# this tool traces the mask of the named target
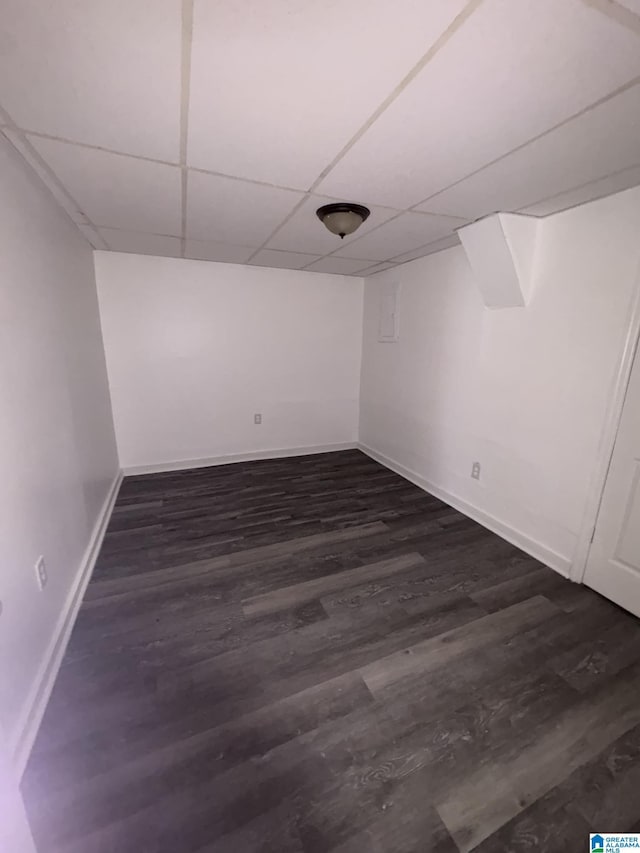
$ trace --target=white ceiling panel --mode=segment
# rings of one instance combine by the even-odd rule
[[[317,255],[281,251],[266,249],[261,249],[250,262],[253,265],[266,266],[287,269],[301,269],[317,259]]]
[[[640,52],[637,35],[578,0],[486,0],[473,15],[318,186],[319,191],[344,197],[368,197],[376,203],[401,208],[411,206],[574,114],[640,74]]]
[[[186,222],[186,256],[216,261],[311,269],[349,275],[389,260],[403,262],[456,244],[455,227],[496,210],[517,210],[541,216],[640,183],[640,86],[618,92],[640,78],[640,50],[633,12],[640,13],[640,0],[620,0],[608,7],[603,0],[361,0],[194,0],[192,43],[187,37],[189,0],[4,0],[0,25],[0,119],[2,130],[94,245],[105,243],[118,250],[179,256]],[[358,231],[341,241],[325,229],[314,213],[321,204],[343,200],[367,204],[372,214]],[[179,167],[183,72],[190,67],[188,141],[188,176]]]
[[[275,229],[294,208],[303,197],[302,193],[236,180],[190,170],[188,180],[187,237],[194,239],[258,247],[267,240]]]
[[[35,137],[29,137],[30,141],[94,225],[137,231],[178,236],[181,232],[181,183],[180,168]]]
[[[245,263],[256,249],[237,245],[223,243],[199,241],[195,240],[187,240],[185,248],[185,257],[192,259],[230,263]]]
[[[336,253],[338,256],[351,258],[366,257],[374,261],[386,260],[445,236],[449,236],[454,229],[464,224],[468,220],[414,213],[405,213],[372,232]]]
[[[435,212],[461,215],[473,219],[495,211],[517,210],[558,193],[594,180],[609,173],[636,165],[640,160],[640,84],[517,151],[425,202],[422,208]]]
[[[188,161],[189,165],[306,190],[466,5],[466,0],[352,0],[268,0],[195,0]]]
[[[330,256],[321,259],[310,265],[308,269],[312,271],[335,274],[348,275],[354,274],[371,265],[371,261],[366,261],[335,256]]]
[[[2,0],[2,48],[0,52],[0,101],[21,128],[157,159],[176,161],[179,153],[180,99],[181,0]]]
[[[118,252],[155,255],[170,257],[181,257],[181,240],[176,237],[167,237],[158,235],[124,231],[118,229],[100,228],[99,233],[111,250]]]
[[[457,234],[453,234],[406,253],[400,255],[393,258],[394,263],[404,263],[460,244],[460,240]]]
[[[544,201],[539,202],[521,210],[520,212],[537,216],[543,216],[572,207],[633,187],[640,185],[640,164],[638,165],[569,191],[554,196]]]
[[[400,212],[390,208],[370,207],[370,215],[355,233],[347,236],[341,241],[340,237],[329,232],[316,215],[316,210],[323,205],[342,200],[333,198],[310,196],[292,217],[274,236],[267,247],[288,250],[295,250],[322,255],[347,245]],[[366,205],[366,201],[352,198],[352,201]]]

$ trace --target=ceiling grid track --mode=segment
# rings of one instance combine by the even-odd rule
[[[250,263],[257,254],[264,249],[267,245],[275,236],[292,218],[310,196],[308,191],[296,204],[286,217],[282,220],[274,231],[269,235],[268,239],[253,252],[246,263]]]
[[[418,207],[481,172],[541,139],[574,120],[588,113],[617,96],[640,84],[640,75],[617,89],[541,133],[461,178],[403,211],[371,229],[365,234],[351,241],[350,245],[367,236],[407,212],[429,215],[445,216],[448,214],[438,214],[417,210]],[[579,189],[616,174],[615,172],[571,188],[571,190]],[[530,202],[520,208],[522,210],[549,200],[557,196],[552,196]],[[334,255],[339,252],[341,247],[339,247],[326,257]],[[428,242],[427,246],[440,241],[436,240]],[[559,196],[569,191],[563,191],[555,195]],[[626,167],[623,171],[628,171],[631,167]],[[389,258],[391,262],[397,255]],[[590,0],[582,0],[588,3]],[[407,254],[403,252],[398,254]]]
[[[66,195],[75,208],[80,211],[80,207],[63,185],[49,166],[35,150],[26,135],[128,158],[174,167],[181,167],[182,185],[183,226],[186,225],[186,173],[191,171],[246,183],[291,191],[302,191],[293,187],[241,177],[221,172],[186,166],[186,125],[183,136],[181,119],[181,160],[183,141],[185,146],[185,167],[178,163],[128,153],[102,146],[94,145],[18,127],[0,106],[0,113],[5,115],[6,129],[20,136],[22,143],[32,157],[48,174],[55,183],[58,190]],[[454,218],[466,218],[415,210],[423,204],[512,155],[585,114],[601,106],[610,100],[640,83],[640,75],[622,86],[555,125],[462,177],[408,208],[397,210],[396,214],[373,228],[369,229],[368,234],[385,225],[407,212]],[[580,189],[623,172],[640,167],[639,163],[633,166],[602,175],[597,178],[572,187],[553,195],[537,199],[520,208],[520,210],[549,201],[571,191]],[[321,198],[333,198],[321,193],[312,193],[310,188],[303,198],[262,245],[255,249],[252,257],[264,248],[297,211],[304,201],[312,195]],[[339,246],[335,249],[318,257],[322,259],[334,256],[343,247]],[[152,236],[167,237],[174,237],[177,235],[151,232],[141,232]],[[99,234],[97,240],[105,245],[93,248],[104,248],[109,243]],[[416,247],[416,251],[439,242],[441,238],[430,242],[421,247]],[[87,224],[95,230],[96,226],[83,214],[87,219]],[[127,230],[113,226],[109,226],[111,230]],[[394,209],[386,205],[376,205],[381,208]],[[192,5],[193,0],[185,0],[185,4]],[[351,244],[362,238],[358,237],[351,241]],[[591,0],[583,0],[589,6]],[[387,260],[393,262],[393,256]]]
[[[0,131],[11,145],[21,156],[57,204],[65,213],[80,233],[90,244],[95,249],[111,249],[107,243],[81,207],[65,187],[51,168],[30,143],[24,132],[16,124],[6,109],[0,106],[0,114],[5,125]],[[69,207],[83,220],[82,224],[91,232],[92,239],[80,228],[80,224],[73,216]],[[60,195],[66,200],[67,204],[61,201]]]
[[[187,216],[190,208],[195,221],[191,223],[191,233],[194,233],[194,244],[210,245],[212,258],[217,258],[221,250],[216,247],[218,243],[222,249],[228,244],[231,247],[245,245],[235,241],[236,231],[228,232],[228,236],[219,236],[216,225],[213,228],[201,228],[196,240],[193,226],[198,220],[193,212],[199,208],[206,210],[206,195],[204,201],[196,202],[195,174],[209,175],[219,179],[238,182],[239,185],[264,187],[272,190],[297,193],[298,197],[294,205],[291,199],[285,198],[285,203],[277,203],[277,194],[272,194],[276,201],[269,217],[259,221],[261,229],[255,235],[257,239],[247,239],[256,248],[247,247],[247,254],[231,262],[281,264],[279,256],[282,255],[282,264],[304,264],[292,268],[311,270],[325,259],[332,272],[343,268],[349,271],[345,275],[359,275],[369,269],[377,270],[385,265],[398,265],[454,244],[457,239],[454,229],[463,222],[470,222],[487,214],[474,214],[474,207],[481,207],[473,201],[473,192],[477,192],[492,179],[495,173],[504,184],[503,174],[509,175],[521,163],[533,162],[543,176],[543,152],[558,150],[564,155],[566,154],[560,146],[580,134],[583,125],[579,124],[559,136],[560,142],[556,142],[554,137],[542,149],[540,146],[531,149],[531,153],[525,153],[491,173],[454,192],[451,197],[442,197],[444,194],[533,145],[618,97],[640,85],[640,74],[637,74],[638,64],[634,64],[630,58],[623,67],[628,73],[623,77],[618,70],[618,75],[606,79],[611,85],[589,90],[589,96],[603,95],[596,99],[586,96],[567,103],[566,110],[544,113],[544,120],[527,126],[531,133],[551,124],[554,119],[555,123],[533,136],[523,132],[504,139],[506,144],[512,143],[510,149],[454,180],[450,180],[458,175],[464,164],[458,164],[458,169],[445,169],[442,178],[449,181],[441,188],[419,201],[409,204],[415,200],[415,187],[412,198],[410,191],[386,193],[386,201],[398,202],[395,204],[372,204],[379,211],[377,220],[373,216],[369,226],[344,243],[336,241],[336,246],[327,251],[328,243],[316,241],[309,235],[306,248],[304,242],[306,233],[312,234],[307,223],[307,213],[312,208],[312,202],[318,201],[318,206],[325,200],[359,201],[349,197],[350,169],[355,152],[348,157],[346,163],[341,163],[357,145],[357,153],[363,149],[357,144],[366,136],[364,152],[366,157],[368,139],[384,140],[391,117],[387,116],[381,129],[378,125],[370,138],[367,133],[417,78],[421,80],[416,85],[420,94],[426,78],[428,83],[432,76],[431,72],[425,77],[422,72],[463,29],[465,34],[460,36],[463,44],[472,44],[477,32],[482,33],[485,26],[484,37],[486,37],[487,19],[498,32],[501,23],[489,14],[496,11],[491,0],[462,0],[437,28],[433,28],[428,39],[423,30],[414,30],[418,42],[414,38],[412,59],[424,48],[420,41],[430,44],[428,49],[403,76],[406,65],[395,66],[395,75],[381,78],[377,88],[370,91],[375,94],[362,110],[343,138],[348,137],[347,141],[329,163],[308,183],[324,161],[327,160],[343,141],[335,137],[331,146],[319,149],[321,156],[304,175],[300,170],[278,171],[268,169],[262,175],[257,169],[260,178],[273,178],[273,181],[208,169],[200,166],[225,165],[224,155],[219,163],[217,157],[198,166],[188,165],[189,126],[191,117],[191,144],[198,129],[196,109],[200,109],[198,85],[202,85],[202,69],[198,73],[199,51],[202,49],[198,40],[202,22],[199,16],[194,38],[194,0],[178,0],[173,7],[176,17],[172,19],[171,32],[173,40],[171,81],[174,87],[171,114],[172,137],[175,140],[177,111],[179,107],[179,153],[167,147],[142,146],[142,153],[127,153],[128,148],[138,147],[136,144],[128,144],[128,136],[111,135],[106,138],[114,148],[94,143],[102,141],[100,135],[85,134],[92,142],[82,142],[68,137],[85,135],[72,125],[54,123],[50,128],[45,123],[39,127],[39,114],[24,113],[9,103],[10,110],[16,112],[20,125],[7,113],[0,109],[0,130],[44,183],[57,202],[66,212],[83,235],[95,248],[112,248],[111,241],[116,250],[127,251],[128,244],[134,252],[140,240],[141,251],[145,251],[143,237],[155,238],[160,252],[168,244],[167,252],[174,251],[184,258],[187,256]],[[163,169],[172,176],[173,190],[167,194],[167,210],[171,209],[171,215],[151,221],[144,216],[143,201],[137,202],[136,192],[138,184],[134,183],[129,196],[124,192],[123,203],[137,203],[143,212],[142,216],[130,218],[130,226],[125,225],[116,217],[102,216],[100,206],[94,211],[91,206],[91,193],[86,198],[82,181],[90,181],[93,174],[89,168],[100,169],[103,161],[87,161],[96,162],[84,172],[75,172],[80,175],[79,182],[69,184],[70,190],[66,188],[65,158],[73,163],[72,146],[90,151],[103,152],[104,154],[128,160],[128,165],[121,166],[104,158],[106,174],[121,175],[136,174],[133,160],[155,165],[158,168],[158,179],[162,183]],[[530,215],[547,215],[567,207],[572,207],[637,184],[640,174],[640,163],[633,165],[633,152],[629,152],[629,142],[623,156],[613,156],[608,160],[602,158],[592,168],[579,168],[571,172],[571,179],[576,179],[573,185],[554,192],[563,182],[548,179],[538,189],[545,192],[542,197],[523,205],[522,202],[536,187],[535,180],[523,183],[518,193],[495,192],[493,195],[498,203],[500,194],[507,206],[504,209],[519,213],[532,209]],[[640,37],[640,16],[628,7],[624,0],[578,0],[574,5],[581,16],[599,20],[595,38],[599,38],[600,29],[607,29],[609,36],[603,36],[603,44],[607,44],[606,38],[613,39],[613,46],[620,44],[629,52],[632,48],[633,36]],[[601,117],[620,116],[622,110],[636,103],[637,95],[633,94],[586,123],[588,129],[595,127],[597,132],[603,120]],[[376,255],[379,257],[389,250],[389,255],[381,261],[362,258],[363,267],[353,272],[360,258],[349,257],[347,249],[353,247],[351,254]],[[452,231],[435,239],[429,239],[414,248],[401,248],[412,244],[414,238],[424,240],[427,235],[443,231],[448,227]],[[483,153],[496,155],[503,137],[496,137],[491,146],[485,146]],[[56,157],[50,157],[45,142],[58,143],[62,159],[59,162],[55,148]],[[229,172],[242,171],[242,162],[228,159]],[[237,189],[240,198],[244,192],[248,198],[257,198],[261,191],[252,192],[249,189]],[[426,225],[422,228],[418,217],[433,217],[434,226]],[[83,199],[91,214],[87,215],[74,198],[74,194]],[[358,249],[361,241],[380,232],[380,237]],[[468,167],[482,160],[479,156],[468,158]],[[429,210],[429,203],[433,200],[433,207],[444,207],[447,212]],[[289,183],[300,183],[303,186],[290,186],[286,183],[276,183],[279,180],[289,178]],[[319,189],[322,187],[338,189],[338,192],[328,194]],[[544,41],[542,30],[538,33],[538,42],[532,42],[533,46]],[[440,58],[433,73],[439,81]],[[372,192],[374,196],[385,198],[385,190]],[[260,84],[260,64],[253,86]],[[274,239],[294,219],[293,225],[285,233]],[[237,192],[231,187],[229,190],[229,198],[234,200]],[[431,179],[424,180],[423,190],[427,190]],[[150,147],[151,153],[157,153],[159,157],[145,156]],[[585,188],[594,187],[590,193],[578,193]],[[241,217],[237,230],[238,235],[242,235]],[[300,246],[296,247],[296,235],[301,235]],[[593,24],[585,30],[586,34],[593,32]],[[269,229],[269,236],[256,246]],[[563,118],[571,107],[576,111]],[[449,49],[442,60],[446,66]],[[303,216],[296,216],[306,204]],[[150,250],[153,251],[156,244],[150,240]],[[589,57],[590,53],[575,54],[582,57]],[[346,169],[347,180],[343,182],[343,171]],[[140,181],[143,193],[146,179]],[[530,136],[515,146],[524,135]],[[130,234],[128,241],[119,235]],[[192,55],[195,46],[193,60],[197,64],[192,68]],[[479,199],[482,203],[489,202],[489,198]],[[544,205],[557,199],[558,204]],[[327,184],[324,179],[331,175],[331,180]],[[385,231],[394,221],[396,226]],[[454,41],[453,51],[460,42]],[[632,73],[637,73],[632,79],[627,79]],[[191,158],[198,159],[192,150]],[[394,80],[401,78],[394,88]],[[586,106],[582,106],[585,101],[592,100]],[[470,33],[469,22],[474,22]],[[621,125],[620,132],[629,124]],[[466,211],[456,216],[455,211]],[[239,32],[245,32],[243,23]],[[545,57],[543,52],[534,56]],[[214,196],[217,185],[213,182]],[[191,76],[201,73],[195,80]],[[386,89],[388,94],[380,100]],[[366,170],[363,173],[365,180],[368,173]],[[402,223],[396,221],[406,216]],[[366,195],[366,183],[362,183]],[[265,189],[265,197],[271,203]],[[95,225],[91,217],[101,225]],[[258,33],[259,38],[263,37],[262,31]],[[395,150],[392,142],[390,152]],[[587,7],[593,14],[584,11]],[[526,30],[521,31],[526,39]],[[337,164],[342,164],[336,173]],[[267,22],[271,22],[271,17],[267,16]],[[517,23],[518,19],[515,15],[513,20]],[[366,120],[362,121],[373,108]],[[170,157],[171,159],[160,159],[161,157]],[[161,192],[159,197],[164,204]],[[449,123],[448,128],[456,126]],[[372,161],[375,169],[376,159]],[[592,43],[597,46],[599,40]],[[38,64],[34,57],[34,66]],[[63,135],[69,129],[68,136]],[[42,146],[37,140],[43,140]],[[200,249],[191,254],[198,254]],[[430,20],[430,17],[419,20]],[[365,198],[368,205],[371,201]],[[241,96],[244,90],[240,88]]]
[[[414,213],[415,208],[446,192],[461,183],[495,165],[512,155],[563,127],[632,88],[640,83],[640,75],[639,75],[601,98],[535,136],[464,176],[413,205],[409,210]]]
[[[181,80],[180,103],[180,153],[181,185],[181,241],[180,248],[182,259],[186,254],[187,204],[188,182],[187,153],[190,98],[191,64],[193,28],[194,0],[182,0],[182,12],[181,21],[182,25],[181,42]]]
[[[605,180],[640,168],[640,159],[639,162],[628,167],[615,171],[573,187],[569,190],[564,190],[556,194],[539,199],[520,208],[515,212],[521,212],[543,203],[551,201],[569,193],[582,189]],[[568,207],[578,206],[589,203],[603,196],[597,196],[577,205],[571,205]],[[562,212],[565,208],[561,208],[553,212]]]
[[[418,75],[449,41],[481,5],[485,0],[471,0],[458,15],[396,87],[379,106],[325,169],[318,176],[310,188],[311,193],[319,184],[335,167],[399,96]]]
[[[599,12],[640,36],[640,16],[636,14],[625,6],[615,0],[581,0],[585,5]]]
[[[349,141],[334,159],[320,174],[309,188],[307,196],[312,195],[319,184],[326,178],[339,162],[427,64],[484,0],[472,0],[393,91]],[[593,110],[640,83],[639,75],[623,85],[537,135],[504,153],[498,157],[409,207],[398,211],[395,215],[350,241],[350,246],[408,212],[428,215],[447,216],[419,210],[417,208],[469,178],[500,162],[513,154]],[[249,260],[267,246],[298,210],[307,198],[305,196],[253,254]],[[601,6],[620,6],[611,0],[581,0],[587,5],[602,11]],[[334,251],[324,254],[322,258],[340,257],[339,253],[343,247],[339,245]],[[604,175],[593,181],[589,181],[571,189],[578,189],[610,176]],[[393,263],[393,258],[407,253],[403,252],[371,266],[377,266],[381,263]],[[640,18],[624,8],[619,7],[639,23]],[[529,203],[522,208],[541,203],[554,196]],[[427,242],[424,247],[440,242],[440,239]],[[301,269],[306,269],[316,263],[315,259]],[[623,16],[628,27],[627,16]]]
[[[381,204],[375,205],[382,209],[396,210],[396,215],[380,224],[386,224],[406,212],[434,215],[446,218],[465,218],[467,217],[417,210],[416,208],[443,193],[494,165],[597,108],[640,83],[640,74],[613,91],[537,135],[529,139],[492,160],[409,207],[400,209]],[[43,133],[19,127],[11,120],[6,120],[7,129],[25,138],[25,142],[52,175],[54,173],[28,142],[27,136],[60,142],[81,148],[85,148],[136,160],[174,167],[181,167],[180,163],[152,158]],[[330,199],[334,196],[310,190],[304,191],[299,188],[247,178],[197,167],[186,166],[187,171],[220,177],[244,183],[296,192],[305,192],[305,198],[312,196]],[[550,200],[569,191],[582,188],[635,167],[629,166],[574,186],[551,196],[546,196],[529,203],[525,207]],[[300,205],[295,208],[271,235],[267,243],[290,218]],[[116,226],[108,226],[113,230],[121,230]],[[69,193],[59,184],[66,194],[70,197]],[[160,234],[157,236],[177,236]],[[334,252],[323,256],[332,256]],[[590,0],[582,0],[588,4]],[[256,251],[264,247],[260,246]]]
[[[466,6],[392,91],[381,103],[329,164],[321,172],[308,189],[307,194],[294,208],[276,228],[262,245],[254,252],[249,261],[260,251],[265,248],[291,218],[322,181],[335,167],[374,123],[379,118],[449,40],[485,0],[471,0]],[[401,215],[403,211],[399,211],[398,215],[380,224],[385,224]],[[322,257],[333,256],[338,249]],[[376,230],[378,226],[366,233]],[[360,238],[355,238],[351,243]]]

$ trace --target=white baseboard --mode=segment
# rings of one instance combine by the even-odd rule
[[[265,450],[203,458],[188,459],[144,465],[123,467],[123,475],[127,476],[185,470],[203,467],[209,467],[248,461],[283,458],[346,450],[358,448],[356,441],[352,442]]]
[[[89,542],[57,623],[52,637],[24,706],[14,733],[9,742],[9,748],[14,768],[19,778],[22,776],[49,699],[88,583],[92,573],[117,496],[122,479],[120,471],[113,481],[93,529]]]
[[[541,543],[455,495],[447,492],[420,475],[360,442],[358,448],[376,461],[403,477],[428,493],[436,497],[493,532],[499,536],[554,570],[566,578],[570,577],[571,560]]]

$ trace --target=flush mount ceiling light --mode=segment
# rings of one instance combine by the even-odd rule
[[[368,217],[370,213],[369,209],[361,205],[350,203],[331,203],[323,206],[317,209],[316,213],[319,219],[322,221],[329,231],[343,238],[355,232]]]

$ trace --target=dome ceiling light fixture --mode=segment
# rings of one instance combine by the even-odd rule
[[[370,213],[368,207],[353,203],[332,203],[322,206],[316,210],[316,214],[329,231],[343,239],[347,235],[353,234],[368,217]]]

